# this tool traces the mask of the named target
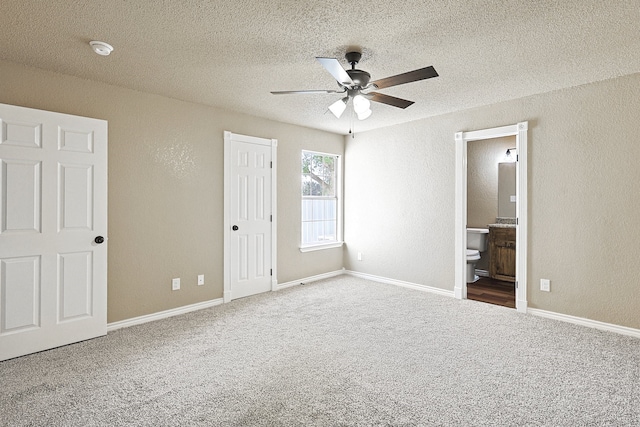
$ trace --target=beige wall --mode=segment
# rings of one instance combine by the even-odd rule
[[[112,322],[222,297],[223,281],[223,130],[278,140],[278,279],[280,283],[340,269],[343,261],[341,248],[302,254],[298,249],[300,237],[300,152],[302,148],[343,154],[344,138],[338,135],[275,122],[48,72],[0,61],[0,103],[10,104],[109,120],[109,212],[108,321]],[[171,292],[172,277],[182,278],[181,291]],[[206,286],[196,287],[197,274],[205,274]]]
[[[516,202],[511,200],[511,196],[516,196],[517,191],[516,180],[516,175],[517,171],[515,162],[502,162],[498,164],[498,217],[505,218],[514,218],[517,216],[516,209]]]
[[[515,136],[510,137],[473,141],[469,142],[467,148],[467,227],[473,227],[486,228],[488,224],[495,223],[498,215],[498,163],[504,161],[507,149],[515,147]]]
[[[451,290],[454,285],[455,152],[453,134],[458,131],[482,129],[529,120],[529,214],[528,301],[532,307],[640,329],[640,266],[637,261],[640,167],[640,142],[635,128],[640,107],[640,74],[441,116],[360,134],[353,139],[29,68],[0,61],[0,102],[109,120],[109,323],[222,296],[223,130],[279,140],[278,201],[279,282],[285,282],[345,267],[354,270]],[[298,250],[300,231],[299,151],[303,148],[341,154],[345,143],[345,251],[337,249],[302,254]],[[551,279],[551,293],[539,292],[539,278]],[[182,291],[170,291],[171,277],[183,278]],[[195,286],[196,274],[206,274],[206,286]],[[363,261],[356,261],[357,252],[363,252]]]
[[[452,290],[454,285],[455,162],[454,133],[529,121],[529,195],[528,300],[531,307],[640,329],[640,266],[637,253],[640,234],[637,218],[640,211],[640,167],[640,138],[636,128],[640,109],[640,74],[620,78],[459,112],[360,134],[347,141],[345,157],[346,239],[345,265],[347,269]],[[551,279],[551,293],[539,291],[539,278]],[[357,251],[363,252],[363,261],[357,261]]]

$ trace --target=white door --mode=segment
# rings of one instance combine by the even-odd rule
[[[228,261],[228,283],[225,283],[225,300],[235,299],[271,290],[273,273],[272,241],[272,204],[273,189],[272,168],[272,144],[275,148],[275,141],[233,134],[225,133],[225,189],[226,215],[225,222],[228,245],[225,245],[225,257]]]
[[[106,241],[107,221],[107,122],[99,120],[0,104],[0,361],[106,334],[106,302],[107,246]]]

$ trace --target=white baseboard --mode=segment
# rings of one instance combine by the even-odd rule
[[[528,308],[527,313],[533,315],[566,322],[583,326],[630,336],[637,338],[640,338],[640,329],[636,329],[598,321],[569,315],[532,308]]]
[[[454,297],[454,292],[424,285],[393,279],[343,269],[275,285],[277,290],[334,277],[344,274],[377,282],[389,284],[450,297]],[[533,315],[561,321],[629,336],[640,338],[640,329],[631,328],[584,318],[532,308],[525,308],[526,313]],[[162,319],[223,304],[223,299],[219,298],[198,303],[120,321],[107,324],[107,332]]]
[[[294,286],[313,282],[338,276],[344,274],[345,269],[335,271],[312,276],[305,278],[278,284],[276,285],[274,290],[280,290]]]
[[[442,289],[429,286],[403,281],[373,275],[365,273],[355,272],[356,271],[345,270],[344,274],[345,274],[381,283],[385,283],[412,289],[422,291],[428,292],[445,296],[450,297],[454,297],[454,292],[452,291]]]
[[[194,311],[212,307],[223,304],[223,299],[221,298],[202,302],[154,313],[120,321],[107,324],[107,332],[115,331],[115,330],[141,324],[179,315]]]

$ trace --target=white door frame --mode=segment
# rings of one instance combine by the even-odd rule
[[[466,254],[467,240],[466,236],[467,220],[467,143],[471,141],[483,140],[511,136],[516,136],[517,159],[516,166],[516,283],[516,307],[517,311],[526,313],[527,309],[527,209],[528,196],[527,191],[527,142],[528,122],[525,121],[512,125],[488,129],[455,133],[456,153],[456,206],[455,229],[455,279],[454,296],[458,299],[467,299],[466,268]]]
[[[271,286],[272,291],[277,290],[277,187],[276,183],[277,171],[277,139],[268,139],[236,134],[224,130],[224,231],[223,280],[224,284],[223,293],[223,300],[225,304],[231,301],[231,254],[230,250],[231,244],[231,192],[232,178],[231,173],[232,149],[232,140],[237,141],[255,144],[271,146],[271,207],[272,211],[271,234],[271,266],[269,267],[272,271]]]

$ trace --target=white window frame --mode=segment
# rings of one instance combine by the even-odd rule
[[[301,233],[300,240],[300,252],[307,252],[342,247],[343,243],[343,199],[342,195],[343,189],[343,185],[342,166],[343,156],[338,154],[323,152],[307,149],[302,149],[300,159],[302,159],[302,153],[304,152],[316,155],[336,157],[335,167],[336,181],[335,187],[336,197],[336,241],[332,241],[328,243],[305,244],[303,241],[304,232],[303,227],[304,226],[303,219],[302,205],[305,198],[302,193],[302,185],[300,188],[300,209],[300,229]],[[302,171],[300,175],[302,178]]]

